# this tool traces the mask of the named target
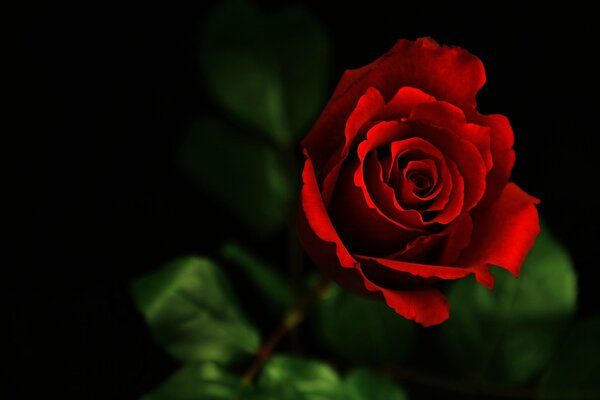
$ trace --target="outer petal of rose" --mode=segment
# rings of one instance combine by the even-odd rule
[[[490,127],[490,133],[491,139],[490,146],[493,162],[493,167],[487,176],[486,185],[486,193],[480,202],[480,206],[484,207],[488,206],[496,200],[509,180],[510,174],[515,162],[515,154],[512,149],[514,142],[514,136],[512,128],[507,118],[501,115],[481,115],[472,110],[468,118],[477,124]]]
[[[409,274],[423,278],[437,278],[443,280],[452,280],[462,278],[473,273],[485,273],[482,268],[481,272],[475,268],[465,268],[450,266],[439,266],[392,260],[380,258],[359,256],[357,254],[356,258],[363,266],[378,266],[386,269]]]
[[[501,267],[510,271],[513,275],[518,276],[520,269],[540,230],[538,215],[535,205],[539,203],[537,199],[524,192],[515,183],[509,183],[504,189],[498,199],[489,208],[478,210],[473,213],[474,228],[471,243],[463,252],[463,255],[456,265],[474,266],[479,265],[492,265]]]
[[[447,320],[449,316],[449,304],[445,296],[437,289],[430,287],[421,287],[410,290],[397,290],[384,288],[374,283],[363,274],[364,283],[367,289],[374,292],[380,292],[383,296],[388,306],[395,310],[395,312],[407,319],[412,320],[426,327],[439,324]]]
[[[345,159],[354,140],[358,134],[362,126],[369,121],[376,115],[383,110],[385,103],[383,98],[379,91],[375,88],[369,87],[364,94],[360,97],[356,106],[347,119],[344,130],[344,141],[335,155],[329,159],[327,164],[324,168],[327,170]]]
[[[323,177],[323,196],[326,205],[328,204],[336,184],[342,164],[348,154],[349,150],[361,127],[383,109],[385,104],[381,95],[377,89],[370,87],[360,98],[357,105],[349,116],[346,122],[344,132],[344,141],[340,145],[339,149],[332,155],[322,169]],[[330,135],[333,139],[336,135]]]
[[[436,101],[435,97],[425,93],[421,90],[417,88],[407,86],[399,88],[394,96],[377,115],[378,119],[383,120],[395,120],[409,116],[414,106],[424,103],[430,103]]]
[[[341,241],[330,220],[321,196],[317,182],[314,169],[310,158],[306,158],[302,175],[303,181],[303,185],[301,193],[301,215],[305,216],[309,228],[321,241],[334,244],[337,257],[337,264],[345,268],[353,268],[356,262],[347,250]],[[312,250],[310,246],[308,250]]]
[[[303,184],[300,208],[298,215],[298,230],[300,238],[311,259],[329,276],[343,287],[348,290],[363,296],[374,298],[381,298],[378,294],[365,289],[363,279],[359,272],[355,270],[356,262],[346,249],[332,225],[320,196],[311,160],[307,158],[305,164],[303,172]]]
[[[406,86],[417,88],[437,99],[447,101],[463,109],[476,107],[475,95],[485,82],[484,66],[478,58],[461,48],[440,46],[433,39],[423,38],[414,42],[403,40],[398,41],[391,50],[374,62],[362,68],[345,71],[332,97],[313,128],[301,144],[307,150],[317,169],[320,169],[344,142],[344,124],[360,97],[370,87],[378,88],[386,100],[391,99],[399,88]]]

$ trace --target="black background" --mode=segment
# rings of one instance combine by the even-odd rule
[[[9,176],[15,181],[16,211],[17,226],[9,234],[21,245],[10,246],[17,256],[6,263],[2,294],[10,339],[6,348],[10,352],[8,398],[26,398],[34,393],[54,393],[63,398],[137,398],[164,378],[176,366],[150,339],[146,328],[127,291],[132,278],[180,254],[214,254],[221,240],[234,238],[258,247],[263,256],[275,262],[282,256],[276,242],[260,241],[239,227],[219,204],[210,200],[181,175],[174,162],[173,152],[192,118],[211,106],[202,88],[196,53],[197,32],[212,1],[183,8],[81,9],[24,10],[9,38],[17,45],[16,74],[8,76],[18,89],[11,98],[18,124],[6,135],[17,142],[8,146]],[[597,69],[593,59],[596,48],[593,26],[585,9],[545,8],[530,12],[519,8],[474,8],[394,5],[372,0],[360,7],[324,5],[311,0],[308,7],[325,22],[334,41],[334,64],[331,89],[344,69],[362,66],[384,53],[397,39],[430,36],[443,43],[462,46],[483,59],[488,79],[477,100],[482,113],[502,113],[510,117],[515,131],[517,160],[512,178],[528,192],[542,198],[540,209],[549,226],[570,251],[580,278],[579,318],[598,312],[594,269],[598,267],[598,172]],[[276,8],[274,1],[264,5]]]

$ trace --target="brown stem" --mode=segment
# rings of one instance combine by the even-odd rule
[[[316,300],[323,296],[331,281],[327,277],[322,277],[320,281],[308,292],[301,298],[296,303],[288,313],[280,324],[267,340],[260,347],[251,365],[243,376],[242,381],[246,385],[251,383],[264,364],[271,356],[274,349],[283,337],[297,326],[302,321],[309,306]]]

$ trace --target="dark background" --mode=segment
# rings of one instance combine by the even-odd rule
[[[173,158],[176,147],[192,117],[212,108],[201,84],[196,47],[198,30],[212,1],[183,8],[77,9],[27,10],[20,15],[11,37],[17,45],[16,74],[10,76],[17,89],[11,103],[17,106],[18,127],[7,135],[18,143],[9,147],[9,175],[18,183],[15,189],[17,226],[9,235],[17,239],[16,258],[5,265],[2,294],[8,322],[4,329],[11,335],[6,349],[16,357],[10,359],[8,395],[2,398],[26,398],[34,393],[54,393],[63,398],[96,399],[136,398],[162,380],[176,365],[149,339],[148,332],[129,295],[130,279],[180,254],[213,254],[224,239],[234,238],[259,248],[262,256],[276,263],[283,256],[277,242],[257,239],[239,227],[222,206],[208,198],[180,173]],[[433,37],[442,43],[462,46],[483,59],[488,81],[478,98],[482,113],[502,113],[510,117],[515,131],[517,162],[512,177],[528,192],[542,198],[540,209],[548,225],[570,251],[580,278],[579,318],[598,312],[594,272],[599,242],[597,116],[597,69],[592,59],[597,48],[587,10],[545,9],[530,13],[518,8],[500,8],[490,11],[474,8],[394,5],[372,0],[358,7],[347,5],[342,9],[310,0],[308,7],[326,23],[333,40],[334,61],[331,90],[344,69],[362,66],[386,52],[398,38]],[[276,7],[274,2],[261,2],[268,7]]]

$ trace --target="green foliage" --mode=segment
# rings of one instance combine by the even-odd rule
[[[344,385],[344,392],[347,400],[407,400],[408,397],[404,390],[403,390],[392,382],[364,369],[358,369],[351,372],[346,378]]]
[[[371,372],[361,369],[352,371],[343,381],[336,372],[328,365],[321,362],[286,356],[275,356],[265,367],[261,375],[258,388],[265,393],[269,393],[279,400],[407,400],[406,395],[403,390],[387,379],[382,378]]]
[[[190,364],[185,365],[174,373],[156,389],[150,393],[144,396],[141,400],[231,400],[238,391],[240,383],[239,379],[229,374],[213,363],[207,362],[208,363]]]
[[[261,390],[276,394],[280,400],[297,399],[315,400],[336,399],[339,395],[339,390],[340,380],[336,372],[329,366],[321,362],[285,356],[274,356],[265,366],[261,374],[258,385]]]
[[[209,117],[201,117],[192,128],[180,149],[179,161],[183,169],[198,182],[201,187],[227,207],[249,228],[255,232],[264,234],[274,231],[282,225],[288,214],[292,200],[290,185],[279,155],[274,148],[256,142],[244,135],[228,124]]]
[[[241,270],[246,280],[250,282],[259,290],[259,294],[263,296],[266,301],[266,308],[270,310],[275,315],[280,316],[292,306],[293,300],[293,293],[290,287],[280,274],[270,265],[253,254],[246,248],[234,242],[228,242],[222,246],[220,254],[223,259]]]
[[[222,3],[208,16],[202,34],[201,51],[205,83],[217,102],[229,112],[279,144],[289,144],[294,137],[303,136],[323,105],[330,60],[329,40],[323,25],[300,6],[289,6],[277,13],[263,12],[252,5],[249,1],[234,0]]]
[[[473,378],[505,384],[526,382],[547,364],[552,355],[559,337],[575,311],[576,303],[576,277],[567,253],[544,228],[522,268],[520,277],[516,280],[508,271],[494,267],[495,285],[492,291],[468,279],[456,281],[450,289],[448,297],[452,307],[450,319],[441,328],[448,354],[461,371]]]
[[[227,363],[254,353],[259,345],[259,337],[255,329],[247,323],[238,306],[233,292],[223,272],[213,262],[201,258],[191,257],[177,260],[154,272],[140,278],[134,282],[133,289],[134,298],[139,309],[145,317],[156,340],[160,344],[174,357],[183,362],[215,361],[221,363]]]
[[[318,339],[341,356],[350,361],[360,364],[396,363],[406,357],[413,344],[416,330],[414,323],[400,317],[384,303],[365,299],[343,290],[337,286],[333,286],[329,291],[325,299],[318,304],[315,315],[316,334]]]
[[[565,400],[600,399],[600,316],[595,316],[576,325],[563,341],[551,363],[541,380],[540,391],[542,400]]]

